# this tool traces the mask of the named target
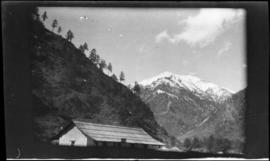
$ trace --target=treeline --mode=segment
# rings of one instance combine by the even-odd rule
[[[188,151],[201,149],[205,149],[209,152],[216,153],[220,152],[227,153],[232,147],[232,143],[229,139],[225,138],[219,138],[215,137],[212,135],[209,136],[209,137],[201,139],[199,139],[196,137],[195,137],[192,139],[186,138],[184,141],[184,146],[186,149]]]
[[[125,74],[122,70],[120,73],[118,78],[113,72],[113,67],[111,62],[108,63],[104,60],[106,59],[101,58],[96,49],[94,48],[89,51],[89,49],[88,45],[85,41],[83,44],[79,45],[78,49],[79,49],[82,54],[87,54],[84,52],[89,52],[88,57],[88,58],[92,63],[96,65],[96,67],[100,69],[101,71],[105,73],[105,70],[103,69],[107,69],[107,73],[106,74],[116,81],[118,81],[122,83],[125,81]],[[55,33],[55,29],[57,29],[56,32],[58,34],[61,36],[60,34],[63,30],[62,25],[61,27],[56,19],[55,18],[52,22],[51,27],[51,31]],[[141,92],[141,88],[136,80],[133,88],[130,84],[126,86],[133,92],[133,93],[139,96]],[[43,24],[48,18],[47,13],[45,10],[44,13],[40,16],[37,13],[37,17],[38,21],[42,22],[43,21]],[[74,35],[73,32],[70,30],[68,30],[65,36],[65,37],[67,41],[72,42],[73,37],[74,39]],[[41,17],[42,20],[40,20],[40,17]]]
[[[88,57],[90,61],[94,64],[103,72],[104,72],[104,69],[107,69],[108,71],[107,75],[109,75],[109,72],[113,73],[113,68],[111,63],[109,61],[108,65],[105,60],[100,57],[97,53],[96,49],[95,48],[91,50]],[[62,31],[62,27],[59,25],[57,20],[55,19],[54,19],[51,25],[52,29],[51,31],[54,32],[57,27],[57,32],[59,35]],[[121,71],[119,77],[119,78],[114,74],[111,75],[112,79],[113,79],[116,81],[120,80],[118,81],[122,82],[125,81],[125,75],[123,71]],[[71,42],[74,37],[74,35],[72,31],[70,30],[68,30],[65,36],[65,37],[67,40],[67,41]],[[84,52],[89,50],[88,45],[85,41],[83,44],[79,46],[79,50],[84,54],[86,53]],[[48,18],[47,13],[45,10],[44,12],[41,16],[42,21],[45,22]],[[40,22],[40,18],[38,15],[38,19]]]

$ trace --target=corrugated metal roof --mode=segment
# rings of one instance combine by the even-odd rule
[[[91,123],[75,120],[73,120],[74,124],[86,135],[97,141],[117,142],[121,142],[121,139],[126,139],[126,143],[131,143],[148,144],[153,145],[166,145],[158,141],[153,138],[141,128],[134,128],[119,126],[108,125]]]

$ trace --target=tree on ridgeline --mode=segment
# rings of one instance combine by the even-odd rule
[[[52,32],[54,29],[55,28],[58,26],[58,21],[55,19],[54,19],[51,26],[52,28]]]
[[[103,58],[100,63],[100,68],[103,72],[103,69],[107,67],[107,66],[106,62]]]
[[[113,78],[115,81],[119,81],[118,80],[115,74],[113,74],[112,76],[112,80]]]
[[[86,42],[84,44],[79,46],[79,50],[83,53],[86,51],[84,50],[88,50],[88,46]]]
[[[94,64],[96,63],[96,49],[95,48],[91,50],[89,57],[90,61]]]
[[[125,80],[125,74],[121,71],[119,78],[121,82]]]
[[[80,44],[79,49],[82,53],[84,53],[85,49],[82,44],[81,46]]]
[[[68,30],[67,34],[66,35],[66,39],[71,42],[74,37],[74,36],[72,32],[73,31]]]
[[[48,17],[47,16],[47,12],[45,11],[42,16],[42,20],[45,21]]]
[[[91,50],[89,57],[90,60],[93,64],[97,65],[98,68],[100,65],[100,57],[97,53],[96,49],[95,48]]]
[[[112,64],[110,62],[108,65],[108,69],[111,73],[112,71]]]
[[[133,90],[135,93],[135,94],[139,95],[141,91],[140,87],[137,81],[135,81],[135,86],[134,84]]]
[[[89,50],[88,47],[87,43],[85,42],[83,45],[83,46],[85,50]]]
[[[61,26],[59,26],[57,32],[60,34],[62,30]]]

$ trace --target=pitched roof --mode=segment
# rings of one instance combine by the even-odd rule
[[[100,124],[96,124],[92,123],[73,120],[74,123],[76,127],[89,137],[97,141],[117,142],[121,142],[121,139],[126,139],[126,143],[131,143],[148,144],[153,145],[166,145],[158,141],[153,138],[141,128],[135,128],[119,126],[108,125]]]

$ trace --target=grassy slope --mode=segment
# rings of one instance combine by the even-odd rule
[[[171,139],[167,135],[166,131],[161,128],[156,122],[150,109],[135,95],[127,88],[106,75],[101,71],[83,54],[71,43],[60,36],[53,33],[42,27],[39,27],[34,34],[35,42],[32,54],[32,86],[33,104],[35,131],[38,137],[43,140],[47,140],[59,132],[61,126],[67,125],[71,118],[82,119],[86,119],[93,122],[129,126],[138,126],[143,128],[155,138],[169,143]]]

